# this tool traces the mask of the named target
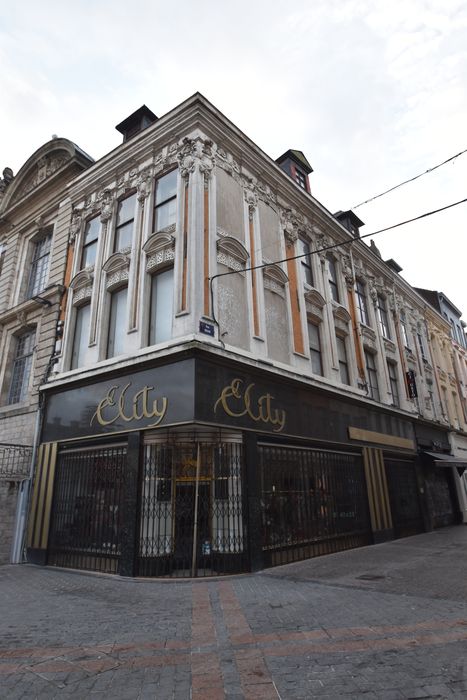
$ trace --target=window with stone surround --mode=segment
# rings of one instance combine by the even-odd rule
[[[332,255],[328,255],[327,260],[329,276],[328,278],[330,291],[332,300],[339,303],[340,299],[339,297],[339,293],[337,275],[336,261]]]
[[[90,321],[90,302],[83,305],[76,308],[75,315],[75,324],[71,363],[71,369],[74,369],[88,365],[87,359],[89,339]]]
[[[308,321],[308,329],[309,347],[312,369],[313,374],[323,376],[323,370],[321,348],[320,329],[318,324]]]
[[[387,309],[387,299],[378,293],[377,300],[377,305],[378,319],[381,333],[384,338],[390,339],[389,319]]]
[[[95,264],[98,241],[101,226],[100,217],[96,216],[86,222],[84,231],[80,270],[92,266]]]
[[[173,266],[162,270],[151,276],[150,318],[149,325],[149,345],[153,345],[168,340],[172,337],[173,303],[174,271]]]
[[[48,232],[35,240],[32,244],[33,246],[27,294],[27,299],[37,295],[45,288],[48,277],[51,244],[52,238],[52,233]]]
[[[124,354],[126,350],[127,326],[127,287],[123,287],[113,292],[110,298],[110,307],[106,357],[109,358]]]
[[[136,193],[133,194],[121,200],[118,204],[114,243],[114,253],[131,247],[133,238],[136,200]]]
[[[346,342],[346,337],[340,334],[336,334],[336,340],[338,360],[339,370],[340,379],[343,384],[350,385],[350,378],[348,364],[348,360]]]
[[[16,345],[13,363],[12,374],[7,403],[12,404],[22,402],[26,399],[28,393],[30,376],[32,367],[33,356],[35,341],[35,330],[27,330],[15,338]]]
[[[310,286],[314,286],[313,280],[313,276],[311,260],[311,253],[310,246],[308,242],[298,237],[297,245],[298,249],[298,255],[306,255],[306,257],[299,258],[301,265],[300,265],[302,273],[302,280]]]
[[[399,408],[400,404],[399,388],[397,374],[397,367],[396,363],[388,360],[387,362],[389,381],[389,386],[393,405]]]
[[[371,398],[379,402],[380,400],[380,396],[376,364],[376,358],[375,354],[367,350],[364,351],[368,385],[368,392]]]
[[[153,232],[158,232],[176,223],[177,195],[177,186],[178,170],[175,169],[158,178],[155,185],[154,209]]]
[[[370,326],[365,285],[361,280],[357,279],[355,289],[357,305],[360,323],[367,326]]]

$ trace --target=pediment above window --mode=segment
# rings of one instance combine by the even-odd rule
[[[288,277],[282,269],[277,265],[273,264],[263,269],[264,287],[272,292],[284,297],[285,295],[285,286],[288,281]]]
[[[102,268],[106,275],[106,289],[110,292],[128,281],[129,273],[130,257],[129,253],[125,253],[121,251],[112,255],[107,259]]]
[[[151,235],[143,246],[143,250],[146,254],[146,271],[150,272],[159,266],[173,261],[175,257],[175,237],[166,231],[162,231]]]
[[[306,310],[307,314],[312,320],[320,322],[323,320],[323,309],[325,305],[325,300],[321,294],[315,289],[311,289],[304,294]]]
[[[231,269],[239,271],[245,267],[249,257],[249,253],[240,241],[228,235],[221,235],[223,236],[216,241],[217,249],[217,262],[225,265]]]
[[[316,289],[312,289],[304,293],[306,303],[317,307],[321,309],[325,306],[325,299]]]
[[[88,268],[76,274],[70,282],[69,287],[73,291],[72,302],[74,306],[80,305],[88,301],[92,297],[93,281],[94,277],[93,272],[93,268]]]
[[[333,308],[333,313],[335,320],[337,320],[341,321],[345,323],[349,323],[351,319],[351,317],[348,311],[342,306],[338,305]]]

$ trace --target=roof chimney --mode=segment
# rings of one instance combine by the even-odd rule
[[[281,168],[285,172],[301,187],[310,194],[310,188],[308,175],[314,171],[302,151],[289,149],[289,150],[275,160],[276,162]]]
[[[124,143],[159,119],[146,105],[143,105],[115,127],[123,136],[123,141]]]

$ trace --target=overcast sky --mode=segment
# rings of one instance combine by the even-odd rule
[[[54,134],[71,139],[97,160],[122,140],[114,126],[144,103],[160,116],[198,90],[272,157],[276,158],[289,148],[302,149],[313,167],[311,191],[330,211],[349,208],[467,148],[467,4],[462,0],[241,0],[180,0],[173,2],[154,0],[72,0],[3,2],[0,9],[0,170],[9,165],[16,172],[30,155]],[[411,285],[442,291],[467,315],[467,250],[467,202],[447,211],[375,237],[384,259],[395,258]],[[467,153],[444,167],[370,204],[354,209],[366,224],[361,233],[368,233],[467,197]]]

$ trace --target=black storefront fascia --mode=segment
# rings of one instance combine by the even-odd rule
[[[274,444],[317,444],[327,449],[360,451],[364,443],[349,441],[349,426],[370,434],[391,437],[406,443],[405,455],[413,435],[412,423],[397,414],[318,390],[302,382],[290,380],[268,371],[223,358],[213,357],[208,352],[194,351],[168,363],[141,367],[130,374],[127,369],[77,385],[69,385],[47,391],[42,437],[44,454],[51,455],[61,445],[89,445],[116,440],[127,440],[125,497],[122,510],[130,524],[125,526],[121,573],[131,575],[134,571],[133,563],[137,523],[134,517],[140,467],[142,437],[146,431],[165,430],[184,425],[191,428],[201,425],[210,425],[243,432],[248,495],[244,504],[248,517],[250,568],[257,569],[262,565],[263,559],[260,543],[252,534],[261,531],[261,494],[257,470],[258,458],[258,440]],[[44,564],[47,559],[47,526],[50,522],[50,513],[39,513],[37,507],[29,527],[29,560]],[[53,477],[42,489],[44,504],[52,510]]]

